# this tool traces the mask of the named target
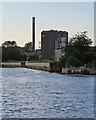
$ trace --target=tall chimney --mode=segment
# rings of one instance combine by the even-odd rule
[[[32,26],[32,38],[33,40],[32,39],[33,45],[33,51],[35,51],[35,17],[33,17]]]

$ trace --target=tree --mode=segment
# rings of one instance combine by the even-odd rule
[[[16,47],[17,45],[18,44],[14,41],[5,41],[2,45],[2,47],[6,47],[4,48],[11,47]]]
[[[36,54],[29,56],[28,61],[30,61],[39,60],[39,56]]]
[[[90,50],[92,55],[91,59],[92,59],[90,63],[88,63],[88,66],[91,67],[96,67],[96,46],[92,46],[91,48],[90,46]]]
[[[62,67],[69,66],[80,66],[86,64],[87,64],[92,61],[92,56],[93,56],[91,52],[90,51],[90,46],[92,43],[91,39],[88,38],[86,34],[88,32],[84,31],[86,32],[77,33],[74,37],[71,38],[69,43],[68,44],[65,48],[64,51],[65,51],[65,55],[60,61],[60,66],[64,66]]]
[[[87,34],[86,36],[87,32],[88,31],[86,31],[79,33],[75,34],[75,36],[71,38],[69,44],[77,46],[81,46],[84,47],[84,46],[88,47],[90,47],[88,46],[92,44],[92,40],[88,38]]]
[[[25,44],[24,48],[24,52],[28,52],[26,53],[31,52],[33,51],[33,46],[32,42],[29,42]]]
[[[7,41],[3,43],[2,46],[2,61],[5,62],[3,61],[13,60],[18,61],[19,60],[23,60],[24,59],[25,61],[26,57],[26,56],[22,54],[21,55],[20,47],[18,47],[16,42],[14,41]]]
[[[2,61],[15,60],[17,60],[15,61],[21,60],[21,56],[20,49],[17,47],[6,47],[8,48],[2,47]]]

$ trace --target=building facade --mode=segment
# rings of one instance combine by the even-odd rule
[[[56,55],[55,50],[61,49],[66,46],[66,45],[68,42],[68,32],[64,31],[51,30],[49,31],[42,31],[41,34],[41,55],[43,60],[54,60]],[[57,50],[56,52],[58,53]]]

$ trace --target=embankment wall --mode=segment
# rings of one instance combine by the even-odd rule
[[[21,63],[1,63],[1,66],[4,67],[10,68],[21,67]]]
[[[71,67],[67,68],[69,67],[63,68],[62,69],[62,73],[65,74],[95,74],[96,76],[96,68],[95,67],[91,68],[83,66],[79,67]]]
[[[50,71],[50,63],[25,63],[25,67],[33,69],[42,70],[46,71]]]
[[[24,63],[2,63],[1,66],[4,67],[11,68],[20,67],[24,67],[32,69],[43,70],[45,71],[56,72],[57,68],[57,64],[55,63],[47,63],[49,62],[39,63],[40,62],[36,63],[26,63],[22,62]]]

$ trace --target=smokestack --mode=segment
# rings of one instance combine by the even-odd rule
[[[32,38],[33,40],[32,39],[33,45],[33,51],[35,51],[35,17],[33,17],[32,26]]]

